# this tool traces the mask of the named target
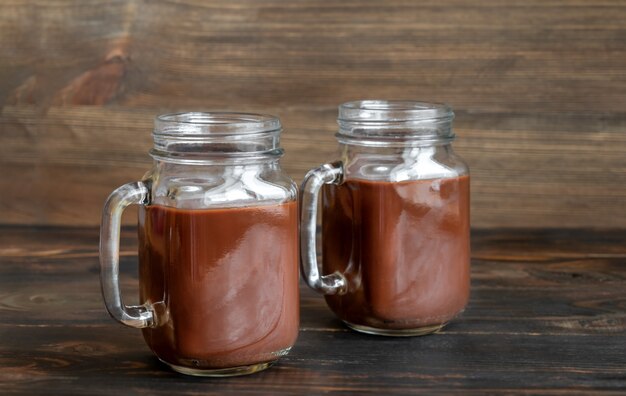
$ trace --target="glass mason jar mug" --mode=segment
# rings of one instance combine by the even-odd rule
[[[141,181],[124,185],[113,192],[105,204],[101,228],[100,254],[102,291],[107,309],[114,318],[123,324],[142,329],[145,341],[158,358],[179,372],[192,375],[225,376],[251,373],[265,368],[289,351],[297,337],[299,322],[297,192],[295,184],[280,168],[279,161],[283,151],[279,146],[281,127],[279,120],[271,116],[237,113],[182,113],[158,116],[155,121],[153,157],[154,165]],[[130,204],[139,204],[139,272],[140,306],[123,305],[118,281],[119,269],[119,237],[121,212]]]
[[[339,131],[337,135],[341,157],[340,161],[323,165],[307,174],[302,187],[301,238],[301,257],[303,276],[310,287],[326,295],[326,301],[333,312],[351,328],[365,333],[396,336],[420,335],[436,332],[463,310],[468,301],[470,280],[469,174],[468,167],[452,150],[451,143],[455,137],[451,127],[453,116],[452,109],[445,105],[405,101],[388,101],[368,100],[345,103],[339,107]],[[316,224],[319,190],[322,189],[322,266],[318,268],[316,246]]]

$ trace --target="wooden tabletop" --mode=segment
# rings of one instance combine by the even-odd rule
[[[473,233],[472,288],[471,300],[465,314],[438,334],[413,338],[388,338],[364,335],[347,330],[327,309],[322,298],[302,286],[301,333],[291,353],[267,371],[248,376],[223,379],[194,378],[176,374],[159,363],[145,345],[139,331],[120,326],[106,314],[99,291],[97,229],[12,227],[0,227],[0,395],[62,394],[119,395],[136,394],[323,394],[500,393],[505,392],[554,394],[572,391],[626,393],[626,231],[477,231]],[[121,267],[124,293],[136,295],[136,238],[131,228],[123,232]]]

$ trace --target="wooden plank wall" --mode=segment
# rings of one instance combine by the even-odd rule
[[[365,98],[412,98],[450,103],[456,110],[457,151],[468,160],[472,170],[472,222],[475,227],[626,227],[626,1],[608,0],[431,0],[341,1],[305,0],[166,1],[116,0],[0,0],[0,223],[96,225],[104,198],[115,186],[137,179],[148,169],[151,125],[154,114],[171,111],[211,109],[257,111],[280,115],[284,123],[285,167],[299,182],[307,169],[334,157],[336,105],[344,101]]]

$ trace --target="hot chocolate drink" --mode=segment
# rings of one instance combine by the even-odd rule
[[[325,185],[323,193],[323,270],[326,275],[338,271],[346,277],[348,286],[347,294],[326,296],[327,303],[340,318],[354,327],[367,327],[397,330],[423,328],[445,324],[463,310],[468,300],[470,283],[469,258],[469,176],[462,177],[398,182],[372,181],[349,179],[340,185]]]
[[[151,205],[140,208],[139,221],[140,298],[142,303],[152,304],[156,315],[155,327],[142,329],[145,340],[158,357],[170,365],[203,369],[229,368],[273,361],[287,352],[296,340],[299,323],[297,204],[293,201],[288,203],[235,208],[186,210],[157,205]]]

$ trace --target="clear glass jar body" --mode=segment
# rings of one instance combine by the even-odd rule
[[[194,375],[223,376],[245,374],[261,370],[287,353],[296,340],[299,324],[299,299],[297,257],[297,190],[295,184],[280,168],[279,161],[282,151],[279,147],[280,124],[274,117],[246,114],[220,113],[186,113],[158,117],[154,134],[155,147],[151,152],[155,164],[140,183],[147,189],[146,199],[139,211],[139,274],[140,304],[152,315],[148,324],[141,326],[145,341],[158,358],[180,372]]]
[[[438,330],[463,310],[468,301],[470,280],[469,211],[469,173],[467,165],[452,151],[451,110],[445,106],[411,102],[362,101],[345,104],[340,109],[340,130],[338,136],[341,161],[330,166],[338,171],[338,175],[322,187],[322,277],[335,277],[335,288],[326,291],[326,301],[335,314],[353,329],[374,334],[402,336],[428,334]],[[306,180],[302,191],[306,194],[307,184]]]

